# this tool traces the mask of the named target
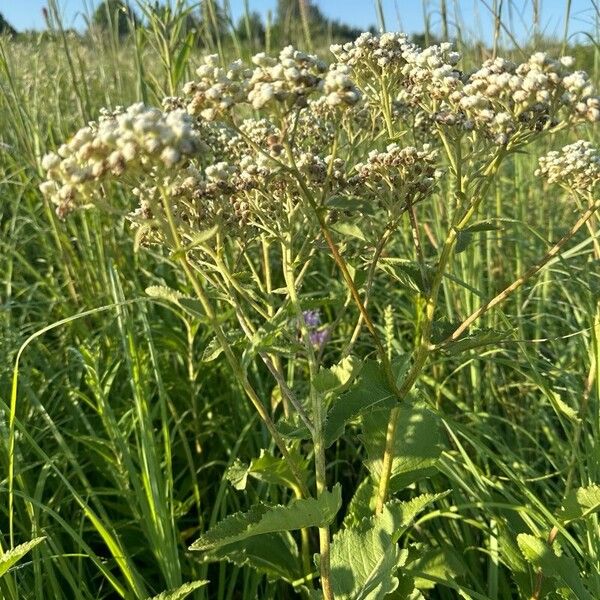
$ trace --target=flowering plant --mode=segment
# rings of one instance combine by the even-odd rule
[[[215,335],[202,360],[212,360],[222,354],[272,437],[278,451],[264,452],[249,465],[234,464],[227,477],[241,490],[251,476],[288,490],[293,499],[284,505],[257,505],[248,512],[234,514],[203,534],[192,546],[208,561],[228,560],[250,565],[294,586],[308,597],[326,599],[416,597],[414,569],[420,549],[401,550],[397,543],[419,513],[444,494],[424,494],[404,502],[393,497],[435,469],[441,450],[437,415],[418,385],[431,358],[441,353],[459,354],[508,337],[511,331],[474,330],[473,325],[538,273],[592,219],[600,204],[594,193],[600,176],[600,153],[587,142],[578,142],[540,158],[539,176],[562,186],[581,206],[580,217],[523,275],[458,319],[439,298],[461,284],[452,273],[454,256],[495,224],[476,220],[495,180],[512,156],[552,133],[600,120],[600,103],[584,71],[571,71],[572,61],[536,53],[520,65],[496,57],[470,73],[459,70],[460,57],[448,43],[420,49],[401,34],[362,34],[355,42],[332,47],[333,65],[288,46],[275,59],[259,53],[248,66],[238,60],[225,67],[216,56],[208,56],[179,96],[166,98],[161,110],[139,104],[106,112],[41,161],[48,179],[39,187],[63,219],[76,208],[96,206],[113,210],[111,185],[125,186],[137,202],[127,213],[138,245],[165,247],[187,281],[181,288],[151,287],[147,293],[172,303],[201,321]],[[341,440],[348,426],[359,427],[368,474],[351,490],[342,490],[328,472],[328,448]],[[379,316],[370,309],[373,294],[389,285],[399,287],[414,313],[414,332],[393,340],[394,307]],[[275,389],[272,409],[252,382],[251,367],[269,371]],[[431,231],[430,211],[442,214],[444,230]],[[318,555],[312,565],[312,527],[318,531]],[[341,497],[352,498],[340,523]],[[318,279],[324,268],[331,273],[331,283]],[[317,570],[321,591],[313,588]]]

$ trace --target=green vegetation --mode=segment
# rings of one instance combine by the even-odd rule
[[[465,74],[495,54],[558,74],[540,84],[535,110],[519,110],[484,72],[488,104],[483,105],[447,70],[440,80],[418,51],[381,64],[363,61],[327,76],[316,56],[284,55],[285,68],[307,69],[295,88],[260,56],[251,67],[264,70],[252,81],[229,62],[265,51],[275,57],[288,42],[329,62],[352,62],[328,44],[354,39],[356,31],[325,19],[316,2],[279,1],[273,19],[263,24],[252,7],[235,23],[225,5],[206,0],[200,10],[183,3],[130,5],[110,0],[97,7],[84,34],[62,30],[56,3],[49,2],[50,31],[0,38],[0,598],[261,600],[295,598],[444,600],[591,599],[600,598],[600,376],[599,184],[598,107],[585,89],[600,82],[600,48],[593,44],[569,45],[575,23],[565,2],[565,38],[544,40],[538,20],[529,43],[510,39],[509,11],[498,13],[489,49],[448,16],[448,3],[425,4],[422,44],[453,36]],[[575,57],[573,65],[528,57],[538,50]],[[452,68],[456,59],[447,47],[431,53]],[[587,69],[591,79],[580,85],[576,69]],[[388,50],[409,42],[393,35]]]

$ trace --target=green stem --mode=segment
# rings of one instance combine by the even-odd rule
[[[433,325],[439,292],[446,268],[451,258],[454,245],[459,232],[463,229],[472,217],[476,213],[492,182],[493,176],[499,167],[503,154],[499,153],[491,162],[485,173],[487,179],[458,222],[449,231],[445,240],[426,301],[425,308],[425,316],[421,332],[421,339],[414,356],[413,363],[402,384],[397,390],[398,400],[403,400],[410,391],[418,379],[426,363],[432,349],[431,338]],[[376,513],[381,512],[388,496],[395,448],[395,442],[398,420],[400,412],[399,408],[395,408],[391,411],[386,432],[386,437],[376,504]],[[442,135],[452,165],[457,184],[457,200],[459,204],[465,195],[465,182],[462,176],[462,158],[460,152],[460,142],[455,144],[453,150]]]
[[[290,454],[283,439],[277,430],[268,412],[249,381],[245,372],[233,351],[218,321],[214,308],[199,282],[185,254],[182,250],[180,240],[168,200],[163,193],[163,204],[169,227],[169,236],[178,256],[178,261],[191,284],[208,318],[212,328],[236,378],[240,384],[264,423],[284,458],[290,466],[299,488],[306,497],[310,495],[302,477],[300,469]]]
[[[325,449],[324,442],[324,426],[325,422],[321,397],[314,388],[313,383],[317,373],[317,363],[315,354],[305,322],[296,290],[296,282],[293,267],[293,258],[291,248],[291,238],[286,243],[282,244],[284,276],[291,304],[294,310],[301,329],[305,347],[308,355],[309,372],[311,384],[310,393],[313,422],[312,436],[313,440],[315,461],[316,492],[318,497],[327,490]],[[324,600],[333,600],[333,595],[331,587],[330,548],[330,537],[329,526],[319,528],[320,576]]]

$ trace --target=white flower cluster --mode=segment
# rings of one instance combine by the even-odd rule
[[[556,125],[561,118],[560,111],[564,109],[562,118],[569,120],[586,119],[592,121],[600,120],[599,99],[593,96],[593,89],[584,71],[570,72],[567,68],[572,65],[572,59],[566,57],[560,60],[551,59],[545,52],[534,53],[526,62],[518,65],[500,58],[486,61],[483,66],[469,77],[459,95],[455,95],[451,100],[458,101],[458,106],[475,127],[486,129],[497,144],[506,144],[513,133],[519,129],[533,131],[540,130],[549,125]]]
[[[79,202],[86,199],[94,187],[89,185],[100,181],[108,174],[118,176],[140,169],[146,172],[156,166],[169,169],[198,152],[203,146],[190,118],[182,109],[166,113],[154,108],[148,108],[140,103],[101,117],[97,124],[93,123],[79,130],[69,142],[60,146],[57,153],[50,153],[43,157],[42,168],[46,171],[47,179],[40,186],[41,192],[56,204],[58,213],[62,218]]]
[[[342,64],[333,64],[324,79],[323,88],[327,103],[332,106],[342,106],[346,105],[351,106],[355,105],[361,98],[361,94],[351,77],[351,70],[349,66]]]
[[[204,57],[204,63],[196,70],[199,80],[186,83],[183,89],[184,96],[191,98],[187,104],[187,110],[192,115],[199,115],[208,121],[212,121],[221,116],[233,106],[247,100],[249,81],[252,71],[244,67],[241,60],[234,61],[225,69],[219,65],[219,56],[215,54]]]
[[[224,117],[229,109],[238,104],[249,103],[256,109],[273,106],[279,103],[284,104],[287,109],[293,106],[304,106],[309,95],[322,88],[327,65],[315,56],[298,51],[291,46],[286,46],[280,53],[278,58],[270,57],[263,52],[252,57],[253,68],[246,68],[240,60],[232,62],[226,69],[219,66],[219,60],[217,55],[206,56],[203,64],[196,70],[200,80],[186,83],[183,90],[189,113],[210,121]],[[331,75],[329,83],[332,100],[337,95],[339,103],[354,104],[358,99],[357,91],[348,78],[343,78],[341,73]]]
[[[410,42],[405,34],[392,32],[375,35],[369,32],[364,32],[353,42],[349,42],[342,45],[337,44],[330,46],[330,50],[338,62],[350,66],[358,73],[367,75],[369,72],[385,70],[390,71],[396,67],[403,67],[406,62],[405,53],[413,51],[416,47]]]
[[[371,151],[364,163],[358,163],[355,167],[357,174],[351,181],[356,185],[363,185],[380,190],[384,189],[394,194],[396,200],[406,200],[415,201],[419,200],[432,192],[441,173],[437,165],[438,153],[427,144],[423,145],[420,150],[413,146],[402,147],[395,143],[388,145],[385,151]]]
[[[551,183],[556,183],[570,190],[591,192],[600,179],[600,150],[589,142],[580,140],[572,144],[565,146],[559,151],[552,151],[539,159],[540,168],[536,171],[536,175],[544,177]]]
[[[315,56],[298,51],[291,46],[287,46],[279,53],[279,59],[269,57],[264,53],[260,53],[254,56],[252,60],[256,67],[250,79],[249,86],[248,100],[255,109],[259,109],[277,102],[282,103],[288,108],[294,105],[304,106],[309,95],[317,90],[322,86],[323,76],[327,68],[326,64]]]
[[[446,42],[441,44],[428,47],[424,49],[420,49],[414,46],[405,50],[403,56],[406,63],[401,71],[405,81],[398,97],[410,105],[429,104],[433,100],[445,100],[461,87],[460,74],[456,66],[461,57],[459,53],[455,52],[451,43]]]

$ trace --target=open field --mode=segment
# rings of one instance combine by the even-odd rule
[[[397,34],[364,34],[325,19],[314,3],[290,0],[265,21],[249,7],[237,23],[224,3],[205,0],[196,8],[153,9],[150,5],[89,16],[86,32],[64,30],[57,4],[49,2],[46,32],[0,36],[0,599],[136,599],[249,600],[253,599],[422,600],[600,599],[600,243],[597,211],[600,207],[600,49],[596,26],[577,36],[579,20],[565,1],[560,35],[553,37],[536,18],[526,38],[512,34],[520,8],[536,15],[545,3],[480,2],[492,28],[477,39],[458,18],[454,2],[413,3],[423,14],[423,34],[410,39]],[[392,32],[377,2],[372,13]],[[600,18],[590,1],[588,23]]]

